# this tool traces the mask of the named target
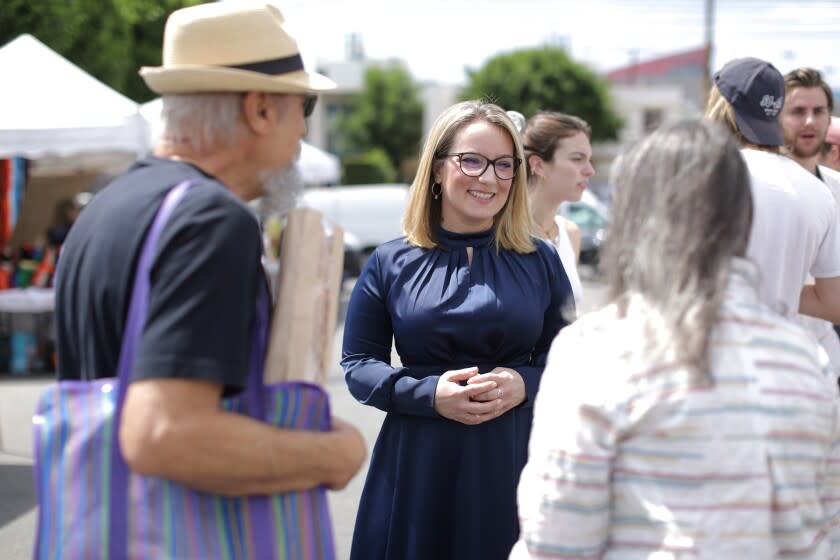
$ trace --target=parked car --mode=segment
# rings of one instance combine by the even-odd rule
[[[362,254],[366,258],[378,245],[403,235],[402,222],[409,187],[405,184],[377,184],[313,188],[305,189],[300,198],[299,205],[319,210],[329,221],[337,224],[354,237]]]
[[[608,209],[595,196],[585,191],[584,195],[590,195],[582,197],[580,201],[574,202],[564,202],[558,210],[558,214],[578,225],[581,232],[580,264],[598,265],[600,248],[604,240],[606,228],[609,220]]]

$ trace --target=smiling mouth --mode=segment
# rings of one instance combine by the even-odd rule
[[[472,197],[481,200],[489,200],[496,195],[493,193],[487,193],[475,191],[467,191]]]

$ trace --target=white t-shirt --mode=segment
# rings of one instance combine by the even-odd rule
[[[799,314],[796,319],[799,324],[812,333],[828,355],[831,367],[835,374],[840,378],[840,342],[831,322],[817,318]],[[824,183],[828,187],[836,205],[840,205],[840,173],[820,166],[820,170]],[[809,276],[806,283],[813,284],[813,277]]]
[[[840,172],[834,170],[825,166],[819,165],[819,170],[824,182],[829,188],[831,193],[839,204],[840,202]]]
[[[747,254],[759,267],[760,275],[759,297],[775,311],[792,318],[798,314],[800,293],[810,274],[817,278],[840,276],[840,226],[836,204],[826,185],[790,158],[778,154],[743,148],[742,153],[750,172],[754,205],[754,214]]]
[[[558,226],[558,237],[551,241],[556,248],[560,257],[561,262],[570,282],[575,302],[576,309],[579,309],[582,299],[582,286],[577,269],[575,253],[565,225],[565,218],[556,215],[555,220]]]

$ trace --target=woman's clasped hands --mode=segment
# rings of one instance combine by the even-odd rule
[[[480,374],[476,366],[457,370],[450,370],[441,375],[436,388],[435,397],[435,410],[444,417],[469,425],[476,425],[498,417],[525,400],[525,385],[518,372],[509,368],[496,367],[488,373]]]

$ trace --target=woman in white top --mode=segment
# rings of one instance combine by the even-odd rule
[[[581,302],[582,290],[577,268],[580,249],[580,232],[576,224],[557,215],[560,204],[565,201],[579,201],[595,171],[592,165],[591,130],[585,121],[577,117],[557,112],[539,112],[528,120],[521,133],[525,150],[530,200],[533,216],[537,229],[537,235],[550,241],[556,247],[565,270],[571,283],[577,308]]]

